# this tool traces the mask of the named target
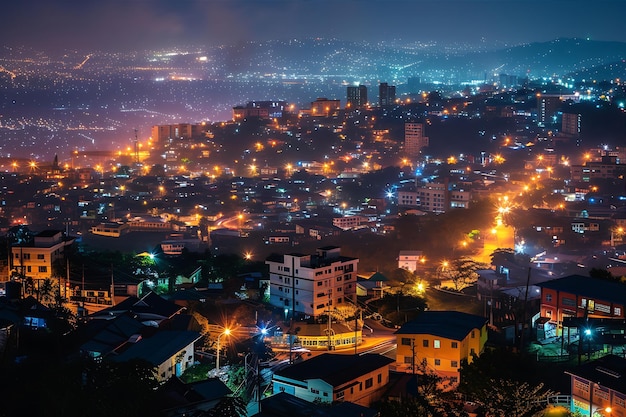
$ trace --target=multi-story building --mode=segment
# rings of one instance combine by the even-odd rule
[[[275,372],[272,379],[274,395],[283,392],[311,402],[333,403],[346,401],[365,406],[369,406],[376,401],[380,399],[389,380],[389,367],[393,360],[382,355],[375,354],[353,355],[339,355],[326,353]]]
[[[346,302],[355,301],[356,293],[357,269],[358,259],[341,255],[339,247],[329,246],[316,249],[316,254],[310,255],[296,254],[274,255],[267,258],[266,263],[269,267],[270,283],[270,304],[285,309],[285,316],[297,313],[317,317],[325,314],[329,310]]]
[[[202,124],[193,124],[179,123],[181,124],[163,125],[152,126],[151,135],[153,141],[159,143],[166,143],[173,140],[188,140],[201,138],[206,130],[206,126]]]
[[[315,102],[311,102],[311,108],[310,112],[311,116],[324,116],[328,117],[336,114],[340,109],[340,100],[324,98],[317,98]]]
[[[347,86],[347,108],[352,109],[360,108],[366,106],[368,102],[367,91],[367,87],[364,85],[357,86]]]
[[[561,107],[562,103],[562,99],[560,95],[540,94],[537,98],[537,122],[539,126],[544,126],[556,123],[557,110]]]
[[[544,327],[551,326],[555,328],[555,334],[561,337],[563,330],[563,321],[567,318],[612,319],[625,319],[624,310],[626,302],[626,286],[618,282],[607,281],[579,275],[569,276],[537,284],[541,289],[540,317],[548,320]]]
[[[589,182],[593,179],[615,179],[626,173],[626,164],[619,164],[616,156],[602,156],[602,161],[591,161],[587,162],[583,165],[572,165],[570,172],[572,181]]]
[[[410,250],[403,250],[399,252],[398,261],[398,268],[405,269],[412,272],[416,271],[425,259],[422,251]]]
[[[429,183],[419,186],[414,190],[402,190],[398,191],[398,205],[406,207],[413,207],[430,212],[441,213],[453,208],[468,208],[471,200],[471,193],[469,190],[461,189],[450,190],[446,181],[442,183]]]
[[[53,278],[55,272],[54,268],[58,266],[60,261],[64,267],[64,262],[65,251],[67,247],[73,244],[76,238],[65,236],[63,232],[58,230],[44,230],[36,235],[31,243],[22,243],[11,246],[11,256],[9,273],[16,273],[23,277],[28,277],[37,280]]]
[[[478,356],[483,352],[488,337],[487,328],[488,320],[483,317],[456,311],[425,311],[420,314],[417,319],[406,323],[395,332],[397,339],[396,370],[413,374],[421,364],[431,371],[455,384],[459,381],[459,371],[462,361],[472,362],[474,354]]]
[[[424,125],[421,123],[408,122],[410,123],[405,123],[405,139],[404,143],[406,155],[410,157],[414,157],[418,156],[421,150],[429,145],[429,138],[424,135]]]
[[[575,113],[562,113],[562,125],[561,132],[566,135],[574,137],[578,137],[580,135],[581,125],[581,114]]]
[[[613,355],[609,355],[587,363],[572,370],[566,372],[570,377],[572,400],[571,398],[570,410],[573,415],[592,416],[596,417],[603,416],[626,416],[626,386],[622,378],[626,375],[626,359]]]
[[[283,101],[253,101],[248,103],[244,106],[237,106],[233,108],[233,120],[238,121],[251,117],[256,117],[262,119],[266,119],[281,118],[287,110],[287,102]]]
[[[392,105],[395,103],[396,97],[396,87],[388,85],[388,83],[379,83],[379,106],[382,107]]]

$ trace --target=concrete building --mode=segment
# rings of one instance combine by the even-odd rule
[[[355,403],[364,406],[369,406],[381,398],[383,391],[389,380],[389,367],[393,360],[384,356],[376,354],[352,355],[342,355],[326,353],[275,372],[272,379],[274,394],[287,393],[310,402],[319,401],[325,403],[343,402],[343,401]]]
[[[388,83],[379,83],[379,106],[382,107],[389,106],[394,104],[396,99],[396,87],[388,85]]]
[[[553,326],[556,336],[563,336],[563,323],[565,318],[612,319],[625,320],[624,309],[626,302],[626,286],[618,282],[609,281],[578,275],[569,276],[537,284],[541,289],[540,317],[548,320],[544,327]]]
[[[408,122],[410,123],[405,123],[405,132],[404,145],[407,156],[412,157],[417,157],[422,149],[429,146],[429,138],[424,135],[424,125],[421,123]]]
[[[355,109],[364,107],[368,104],[367,87],[364,85],[357,86],[347,86],[347,109]]]
[[[405,207],[413,207],[418,208],[423,211],[427,211],[437,213],[442,213],[450,209],[457,208],[468,208],[471,200],[471,191],[463,189],[450,189],[447,182],[441,183],[430,183],[418,185],[415,190],[402,190],[398,191],[398,205]]]
[[[337,114],[340,109],[340,100],[331,99],[325,98],[317,98],[316,101],[311,103],[311,107],[310,112],[311,116],[322,116],[329,117]]]
[[[46,279],[58,276],[54,270],[60,261],[64,265],[66,248],[74,243],[76,238],[65,236],[63,232],[58,230],[46,230],[35,235],[32,243],[25,243],[17,244],[11,247],[11,253],[9,273],[16,273],[24,277],[28,277],[37,280]]]
[[[398,261],[398,268],[402,268],[408,270],[412,272],[416,271],[421,264],[422,266],[422,261],[425,259],[422,251],[404,250],[399,252]]]
[[[626,416],[626,384],[623,379],[626,374],[626,359],[613,355],[609,355],[600,359],[587,363],[565,373],[570,376],[572,400],[571,398],[570,410],[573,415],[592,416]]]
[[[617,162],[617,158],[613,156],[603,156],[601,161],[591,161],[587,162],[583,165],[572,165],[570,170],[571,180],[583,182],[589,182],[594,179],[616,179],[621,175],[626,174],[626,164],[621,164]]]
[[[448,378],[452,385],[458,383],[460,375],[459,371],[462,361],[472,362],[474,354],[479,356],[483,351],[488,338],[487,327],[488,320],[483,317],[456,311],[424,311],[414,320],[406,323],[395,332],[397,336],[396,371],[415,373],[421,363],[429,370],[444,378]]]
[[[270,304],[285,309],[285,317],[298,313],[314,317],[323,316],[328,309],[345,303],[346,299],[355,301],[356,293],[357,271],[358,258],[341,256],[339,247],[329,246],[317,249],[315,254],[310,255],[296,254],[274,255],[267,258],[266,263],[269,267],[270,283]]]
[[[253,117],[264,119],[282,118],[287,108],[287,102],[283,101],[252,101],[243,106],[237,106],[233,108],[233,120],[240,121],[246,118]]]

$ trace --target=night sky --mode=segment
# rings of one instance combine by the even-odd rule
[[[621,20],[626,14],[626,0],[532,0],[528,1],[514,0],[13,0],[1,6],[0,44],[12,46],[23,45],[44,49],[63,49],[123,51],[147,48],[160,48],[181,45],[220,45],[252,40],[279,40],[308,37],[331,37],[347,40],[385,41],[395,39],[406,41],[434,41],[443,43],[480,42],[489,46],[551,40],[560,37],[589,37],[595,40],[626,41],[626,31]]]

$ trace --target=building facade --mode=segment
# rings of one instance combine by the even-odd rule
[[[286,317],[298,313],[309,316],[316,317],[326,314],[328,310],[347,302],[355,302],[358,258],[341,256],[339,247],[330,246],[317,249],[315,254],[310,255],[296,254],[290,254],[270,256],[265,262],[269,266],[270,284],[270,304],[284,309]]]
[[[405,124],[405,137],[404,141],[405,151],[408,157],[415,157],[419,155],[422,149],[429,146],[429,138],[424,135],[424,125],[421,123],[416,123],[410,122]]]
[[[58,230],[46,230],[35,235],[32,243],[17,244],[12,246],[9,273],[16,273],[21,276],[31,278],[37,280],[52,278],[55,274],[54,267],[60,262],[65,263],[65,252],[69,246],[71,246],[75,240],[74,238],[65,236],[63,232]]]
[[[323,354],[275,372],[272,381],[274,394],[284,392],[311,402],[319,401],[325,403],[341,402],[345,401],[365,406],[369,406],[381,398],[383,391],[389,380],[389,367],[393,360],[379,354],[349,355]]]
[[[396,99],[396,87],[388,85],[388,83],[379,83],[379,106],[382,107],[389,106],[394,104]]]
[[[488,320],[483,317],[456,311],[424,311],[414,320],[406,323],[396,331],[397,342],[396,365],[396,370],[408,373],[415,373],[422,366],[455,384],[459,382],[461,361],[466,361],[471,364],[474,355],[480,356],[483,351],[488,338],[487,327]]]
[[[347,108],[351,109],[355,109],[367,106],[368,101],[367,92],[367,87],[364,85],[357,86],[347,86]]]
[[[626,286],[620,283],[602,280],[579,275],[569,276],[537,284],[541,289],[540,317],[548,319],[550,324],[555,327],[557,337],[563,333],[563,320],[568,318],[613,319],[624,319],[624,309],[626,302]]]

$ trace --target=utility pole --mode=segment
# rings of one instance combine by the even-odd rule
[[[411,340],[412,362],[412,373],[414,376],[416,372],[415,367],[416,360],[415,351],[416,346],[415,345],[415,340],[413,337]]]

